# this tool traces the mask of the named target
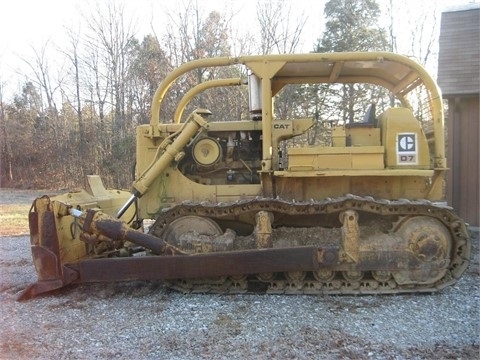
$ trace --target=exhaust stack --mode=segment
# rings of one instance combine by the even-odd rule
[[[250,71],[248,77],[249,99],[249,109],[252,116],[253,120],[262,120],[262,109],[261,86],[261,79],[256,75]]]

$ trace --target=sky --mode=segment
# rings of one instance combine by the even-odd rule
[[[14,92],[18,91],[17,87],[23,82],[22,75],[29,72],[28,66],[24,60],[32,59],[34,55],[34,48],[37,51],[47,43],[59,48],[64,44],[67,38],[65,29],[74,29],[84,27],[84,18],[90,14],[102,0],[7,0],[2,2],[0,10],[0,82],[7,88]],[[122,0],[118,1],[124,5],[126,12],[132,19],[136,19],[135,32],[140,39],[154,28],[156,33],[161,33],[167,21],[167,12],[173,12],[172,8],[179,1],[163,0]],[[243,28],[249,19],[255,20],[256,16],[255,7],[257,0],[192,0],[198,2],[200,8],[209,11],[216,10],[242,14],[242,24],[238,26]],[[317,6],[325,0],[295,0],[300,4],[302,9],[307,8],[306,4],[315,3],[320,15],[324,8]],[[183,0],[186,4],[189,0]]]
[[[94,9],[98,0],[8,0],[2,2],[0,14],[0,81],[5,88],[9,88],[13,92],[17,91],[16,87],[20,86],[24,79],[22,74],[28,73],[28,67],[23,59],[31,58],[34,50],[49,42],[60,48],[65,40],[66,28],[82,27],[81,21],[84,16]],[[176,1],[168,0],[123,0],[126,11],[132,14],[132,18],[138,19],[136,26],[138,37],[150,32],[152,27],[161,33],[166,21],[165,8]],[[310,51],[313,44],[322,32],[323,20],[323,7],[326,0],[292,0],[293,10],[299,13],[303,11],[308,15],[308,22],[304,29],[303,51]],[[239,22],[238,27],[247,29],[256,20],[256,11],[255,6],[258,0],[197,0],[200,6],[208,11],[215,10],[224,11],[241,14],[237,18]],[[424,2],[434,2],[442,8],[468,3],[476,0],[424,0]],[[419,0],[392,0],[400,2],[415,4]],[[379,4],[390,0],[377,0]]]

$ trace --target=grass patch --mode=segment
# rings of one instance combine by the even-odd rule
[[[9,204],[5,205],[0,203],[0,236],[24,235],[29,233],[28,218],[28,214],[32,204]]]

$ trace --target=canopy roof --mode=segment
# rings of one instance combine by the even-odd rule
[[[389,53],[373,52],[359,53],[343,53],[275,55],[258,57],[245,57],[245,65],[252,69],[260,78],[270,77],[274,83],[308,83],[312,82],[321,83],[370,83],[385,87],[400,98],[422,83],[428,81],[433,91],[438,90],[428,74],[414,61],[406,57]],[[271,63],[278,63],[279,67],[275,74],[268,73],[272,70],[265,65]]]
[[[418,86],[423,84],[428,91],[429,103],[434,106],[432,110],[434,119],[442,107],[440,91],[436,83],[421,65],[406,56],[385,52],[344,52],[340,53],[320,53],[246,56],[240,57],[220,57],[195,60],[184,64],[173,71],[163,80],[155,94],[152,105],[152,125],[159,122],[160,104],[171,85],[182,75],[190,71],[201,68],[229,66],[243,64],[255,73],[260,79],[272,79],[271,91],[273,97],[285,84],[298,83],[369,83],[382,86],[389,90],[399,98],[402,103],[407,104],[406,95]]]

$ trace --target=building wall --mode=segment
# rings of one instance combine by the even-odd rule
[[[472,226],[480,227],[480,181],[480,158],[479,154],[480,118],[480,4],[468,4],[442,14],[439,44],[438,77],[437,81],[448,106],[446,129],[448,133],[447,142],[447,166],[451,169],[447,174],[446,194],[448,202],[461,217]]]
[[[479,142],[480,124],[479,117],[480,99],[478,95],[467,97],[463,96],[447,98],[448,106],[447,126],[448,132],[447,144],[448,148],[447,155],[449,171],[447,177],[447,201],[464,220],[471,225],[476,227],[480,226],[479,212],[480,196],[479,184],[480,170]]]

